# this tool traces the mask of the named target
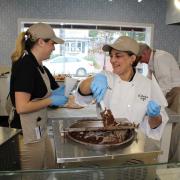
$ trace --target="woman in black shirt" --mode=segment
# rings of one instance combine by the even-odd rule
[[[11,124],[19,128],[23,127],[22,128],[23,136],[20,140],[20,153],[21,165],[22,169],[40,169],[45,167],[54,167],[54,159],[52,159],[52,152],[50,143],[49,139],[47,135],[47,108],[49,105],[62,106],[67,103],[67,97],[64,96],[64,87],[58,87],[58,86],[53,77],[46,67],[42,66],[42,61],[48,59],[50,55],[54,49],[54,44],[62,44],[64,41],[56,36],[52,28],[47,24],[42,23],[38,23],[33,25],[25,32],[20,33],[16,41],[16,48],[11,57],[12,61],[12,68],[10,84],[10,94],[11,100],[15,110],[15,115],[14,119]],[[48,157],[49,159],[45,161]]]

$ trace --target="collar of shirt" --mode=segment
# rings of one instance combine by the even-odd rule
[[[31,59],[33,63],[36,67],[38,67],[42,74],[43,73],[44,75],[44,71],[43,66],[39,65],[39,64],[36,58],[32,53],[33,52],[26,51],[25,54],[29,54],[27,55],[31,56]]]
[[[148,65],[149,71],[150,69],[153,73],[154,69],[154,64],[153,66],[154,62],[154,55],[152,50],[151,52],[150,59]]]
[[[136,73],[136,69],[134,67],[133,69],[133,74],[129,81],[130,83],[132,81]]]

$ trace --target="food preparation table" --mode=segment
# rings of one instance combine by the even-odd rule
[[[70,140],[65,133],[61,132],[62,130],[78,120],[83,119],[93,119],[89,117],[77,118],[71,117],[73,118],[68,118],[52,119],[52,124],[54,139],[56,155],[56,159],[58,164],[60,168],[79,167],[96,167],[94,168],[103,167],[128,166],[131,165],[142,165],[144,167],[138,169],[136,173],[140,173],[142,177],[154,178],[156,175],[154,168],[147,168],[143,165],[147,164],[156,164],[158,156],[161,152],[160,150],[160,146],[153,142],[154,140],[145,137],[143,133],[138,130],[137,135],[132,143],[125,145],[121,147],[106,149],[97,150]]]

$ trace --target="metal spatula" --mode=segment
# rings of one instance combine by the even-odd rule
[[[101,112],[105,111],[106,110],[105,105],[103,100],[99,102],[99,106],[101,110]]]
[[[126,125],[117,126],[101,127],[88,127],[72,128],[66,128],[61,131],[61,132],[65,133],[70,132],[85,132],[89,131],[87,132],[92,131],[117,131],[129,129],[134,129],[138,127],[138,126],[134,124],[128,125],[128,124]]]

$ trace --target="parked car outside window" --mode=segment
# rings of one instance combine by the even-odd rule
[[[73,56],[58,56],[43,62],[43,66],[44,64],[50,71],[53,75],[64,74],[69,74],[77,76],[86,76],[93,73],[94,72],[94,68],[93,63],[92,61],[88,61],[82,58]]]

